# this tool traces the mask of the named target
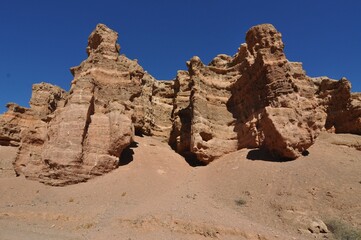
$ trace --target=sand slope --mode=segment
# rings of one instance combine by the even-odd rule
[[[170,149],[167,144],[148,137],[136,137],[134,146],[129,149],[124,165],[109,174],[94,179],[88,182],[65,187],[51,187],[19,177],[0,177],[0,240],[17,239],[133,239],[316,239],[332,238],[330,233],[312,233],[307,229],[316,222],[332,220],[340,220],[361,229],[361,153],[358,149],[361,144],[361,136],[323,134],[309,150],[309,155],[290,162],[272,162],[269,155],[258,150],[243,150],[227,155],[205,167],[190,167],[184,159]]]

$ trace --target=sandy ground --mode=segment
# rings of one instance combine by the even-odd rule
[[[99,177],[85,183],[63,187],[50,187],[37,182],[5,174],[0,177],[0,240],[19,239],[41,240],[76,239],[133,239],[288,239],[332,239],[331,233],[313,233],[309,231],[312,225],[321,221],[340,220],[356,228],[361,228],[361,151],[356,149],[361,146],[361,136],[323,134],[309,150],[309,155],[293,161],[283,162],[272,161],[268,155],[258,150],[242,150],[225,156],[207,166],[201,167],[191,167],[164,143],[150,137],[135,137],[136,144],[129,150],[131,162],[104,176]],[[0,152],[0,160],[5,159],[5,152],[13,149],[3,148]]]

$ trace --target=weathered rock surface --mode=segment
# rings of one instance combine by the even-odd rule
[[[28,133],[30,133],[36,129],[40,123],[45,121],[41,121],[39,117],[40,115],[30,109],[25,108],[18,105],[14,103],[8,103],[7,105],[8,111],[2,115],[1,114],[0,121],[0,145],[7,146],[13,146],[17,147],[21,145],[21,143]]]
[[[226,104],[231,95],[231,87],[235,80],[235,77],[232,71],[222,73],[222,66],[217,66],[214,60],[210,66],[205,66],[198,57],[194,57],[187,63],[189,70],[189,81],[188,85],[192,86],[189,98],[189,106],[177,111],[189,111],[188,115],[183,113],[178,114],[180,118],[180,122],[186,124],[185,129],[190,127],[188,136],[180,137],[181,145],[185,146],[190,145],[188,151],[194,154],[198,160],[207,163],[227,153],[237,150],[237,139],[233,124],[235,120],[232,115],[228,110]],[[181,126],[179,132],[183,131]],[[222,59],[222,56],[217,57]]]
[[[14,164],[17,155],[18,149],[17,147],[5,146],[0,146],[0,177],[13,177],[15,176],[15,172],[13,166],[13,162]]]
[[[33,90],[33,95],[30,103],[31,109],[25,109],[23,114],[19,113],[18,119],[30,118],[33,122],[25,126],[18,124],[20,137],[16,137],[11,141],[20,142],[20,150],[15,163],[15,169],[18,174],[53,185],[62,185],[84,181],[92,177],[106,173],[117,167],[118,161],[122,151],[131,143],[134,132],[134,126],[141,125],[136,114],[135,99],[140,97],[142,90],[141,84],[144,71],[136,62],[128,59],[124,56],[119,56],[119,46],[117,42],[117,33],[100,24],[89,37],[87,52],[89,56],[80,66],[71,69],[74,78],[68,95],[58,88],[50,85],[34,85]],[[10,111],[4,115],[17,114],[17,109],[13,107],[16,111]]]
[[[153,85],[151,101],[151,106],[153,119],[153,123],[151,127],[151,135],[160,137],[164,139],[168,139],[172,128],[172,123],[171,116],[173,109],[173,100],[175,95],[174,88],[174,81],[155,81]]]
[[[266,24],[251,28],[246,37],[246,43],[241,45],[235,56],[219,55],[206,67],[197,56],[188,61],[188,78],[184,78],[184,86],[190,86],[189,95],[189,105],[185,104],[181,109],[175,104],[174,130],[179,136],[176,149],[180,152],[191,153],[195,154],[200,161],[209,162],[227,153],[243,148],[253,148],[260,147],[265,148],[281,158],[296,159],[311,146],[324,125],[325,113],[318,105],[313,82],[304,72],[300,63],[289,62],[285,57],[281,35],[272,25]],[[172,136],[173,141],[178,137]]]
[[[305,74],[300,63],[292,63],[287,60],[283,51],[284,46],[280,33],[271,25],[265,24],[251,28],[246,37],[246,44],[242,45],[233,62],[240,69],[238,78],[232,89],[232,96],[229,102],[229,107],[237,119],[236,126],[240,148],[247,147],[262,147],[283,158],[294,159],[300,156],[307,148],[311,146],[323,126],[324,113],[319,109],[314,93],[313,82]]]
[[[244,148],[264,148],[280,158],[287,159],[294,159],[306,153],[321,131],[361,134],[361,95],[350,93],[350,82],[343,78],[339,82],[325,77],[311,78],[306,75],[301,63],[288,61],[283,50],[284,46],[280,33],[270,24],[259,25],[250,29],[246,36],[246,43],[242,44],[234,56],[218,55],[207,66],[196,56],[187,62],[188,70],[178,72],[176,79],[172,81],[158,81],[145,71],[137,62],[119,54],[118,34],[100,23],[89,37],[87,51],[89,57],[78,66],[70,69],[74,77],[69,93],[51,84],[42,83],[34,85],[29,109],[13,104],[8,104],[8,111],[0,117],[0,145],[18,147],[14,167],[16,174],[52,185],[62,185],[80,182],[105,173],[117,167],[122,151],[132,143],[134,134],[155,136],[167,140],[174,150],[186,157],[192,157],[206,164],[225,154]]]
[[[65,99],[67,98],[67,92],[59,87],[46,83],[42,83],[38,84],[34,84],[32,87],[32,96],[30,100],[30,106],[34,113],[38,115],[41,118],[46,118],[50,114],[54,112],[58,108],[63,107],[65,103]]]
[[[319,78],[314,78],[313,80],[317,88],[317,92],[316,92],[319,104],[324,108],[323,110],[327,113],[327,117],[325,125],[326,129],[332,132],[341,133],[346,133],[361,134],[361,93],[351,93],[351,84],[345,77],[338,81],[330,79],[326,77],[321,77]]]

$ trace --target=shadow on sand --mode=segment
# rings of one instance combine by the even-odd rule
[[[133,149],[138,147],[138,143],[136,142],[132,142],[128,147],[123,150],[119,159],[118,166],[123,166],[128,164],[133,161],[134,150]]]
[[[249,160],[255,161],[256,160],[260,161],[279,162],[285,162],[292,161],[292,159],[284,158],[282,158],[275,156],[268,151],[263,149],[253,149],[249,151],[246,157]]]

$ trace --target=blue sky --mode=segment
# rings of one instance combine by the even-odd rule
[[[98,23],[103,23],[118,32],[121,52],[132,59],[137,59],[144,69],[158,79],[173,79],[178,69],[186,69],[185,62],[195,55],[199,56],[207,64],[212,58],[221,53],[233,55],[244,40],[246,31],[252,26],[263,23],[272,23],[283,35],[286,54],[289,60],[303,62],[304,68],[309,76],[328,76],[337,80],[344,76],[352,82],[353,91],[361,92],[360,60],[361,52],[361,1],[354,0],[330,1],[319,0],[279,1],[204,0],[161,1],[131,0],[114,1],[106,0],[99,1],[65,0],[59,1],[39,0],[1,0],[0,15],[0,25],[2,33],[0,39],[0,113],[4,112],[6,102],[14,102],[27,107],[31,94],[32,83],[48,82],[69,90],[72,77],[68,68],[77,65],[87,57],[85,51],[88,36]]]

